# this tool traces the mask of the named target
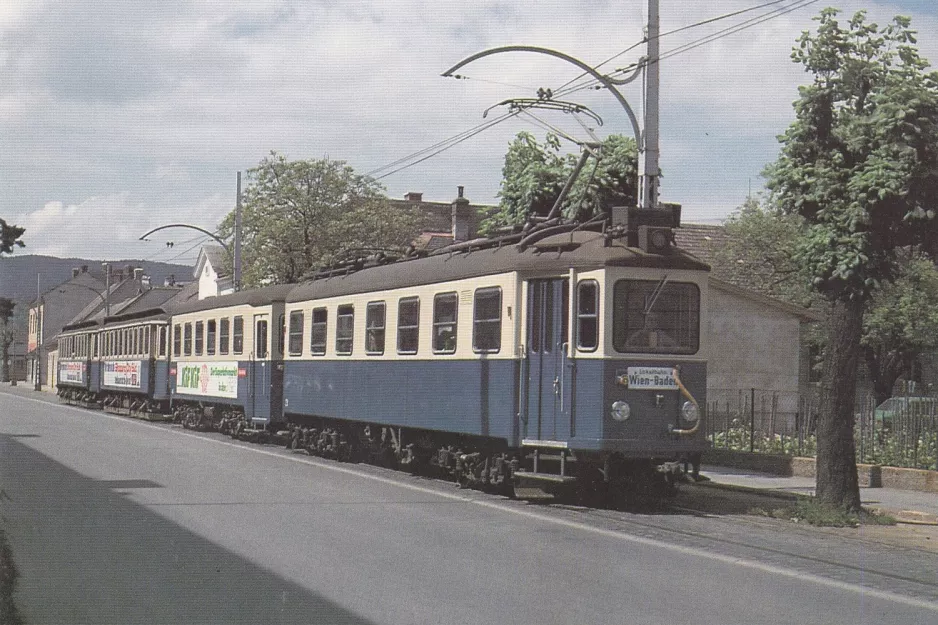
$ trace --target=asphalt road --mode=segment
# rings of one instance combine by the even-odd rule
[[[366,466],[341,464],[180,430],[0,392],[0,510],[21,574],[17,598],[29,624],[206,623],[527,623],[850,623],[938,623],[938,561],[912,549],[908,553],[830,536],[795,532],[789,535],[724,518],[597,512],[529,505]]]

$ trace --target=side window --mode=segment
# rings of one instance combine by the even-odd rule
[[[226,317],[219,320],[219,329],[218,350],[219,354],[226,355],[229,353],[230,327],[230,319]]]
[[[268,354],[268,322],[265,320],[259,320],[256,322],[255,343],[255,354],[256,358],[266,358]]]
[[[204,321],[197,321],[195,325],[195,347],[194,349],[195,355],[202,355],[203,351],[204,331]]]
[[[476,289],[474,300],[473,331],[473,349],[477,352],[495,353],[500,350],[501,328],[501,304],[502,292],[500,287]]]
[[[289,323],[289,351],[290,355],[301,355],[303,347],[304,313],[300,310],[290,312]]]
[[[434,300],[433,329],[433,353],[450,354],[456,352],[456,340],[458,300],[456,292],[450,292],[435,295]]]
[[[577,331],[576,340],[578,349],[584,351],[594,351],[598,345],[598,312],[599,290],[598,283],[593,280],[585,280],[578,283],[577,302]]]
[[[275,357],[280,358],[283,356],[285,348],[286,334],[286,318],[284,314],[280,314],[278,318],[278,351]]]
[[[181,341],[182,333],[180,324],[175,324],[173,332],[173,354],[176,358],[181,355]]]
[[[167,335],[167,326],[162,326],[159,328],[158,349],[158,355],[162,357],[166,355]]]
[[[184,323],[184,342],[183,340],[184,355],[188,356],[192,355],[192,322]]]
[[[242,354],[243,352],[244,336],[243,329],[244,331],[243,316],[235,316],[233,324],[233,342],[232,349],[234,354]]]
[[[336,341],[335,346],[336,354],[345,355],[350,355],[352,351],[354,332],[354,305],[343,305],[338,307],[337,311],[336,330]]]
[[[372,302],[367,305],[366,312],[366,353],[376,355],[384,354],[385,338],[385,329],[386,307],[385,302]]]
[[[397,351],[401,354],[416,354],[418,350],[419,338],[419,298],[415,297],[401,299],[399,302],[398,321],[398,342]]]
[[[325,355],[326,351],[327,335],[327,328],[328,312],[326,308],[317,308],[312,311],[312,315],[310,346],[310,351],[312,355]]]
[[[215,319],[207,320],[206,335],[206,342],[205,351],[207,355],[214,355],[216,350],[217,326],[217,322]]]

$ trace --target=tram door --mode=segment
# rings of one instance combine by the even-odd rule
[[[528,286],[527,353],[527,415],[525,437],[541,440],[565,440],[569,435],[570,376],[566,374],[566,353],[569,287],[566,279],[529,280]]]
[[[270,402],[270,333],[269,329],[270,319],[268,314],[254,315],[254,360],[250,368],[250,397],[246,405],[247,419],[265,419],[269,418]]]

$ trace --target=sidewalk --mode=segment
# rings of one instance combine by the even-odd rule
[[[938,523],[938,497],[934,493],[888,488],[861,488],[861,501],[865,507],[884,510],[904,522]],[[815,488],[815,479],[804,477],[783,477],[746,470],[711,466],[702,466],[701,475],[709,478],[711,484],[716,486],[739,487],[763,491],[767,494],[778,493],[793,493],[813,496]]]

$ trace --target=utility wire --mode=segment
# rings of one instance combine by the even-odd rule
[[[435,156],[504,121],[519,114],[521,111],[515,111],[505,114],[477,127],[472,133],[463,133],[459,139],[451,142],[441,142],[442,147],[416,160],[407,162],[399,167],[381,175],[375,177],[376,180],[380,180],[413,166],[418,164]],[[422,150],[421,153],[427,152]]]
[[[493,121],[500,121],[500,117],[493,120],[488,120],[480,124],[425,148],[370,171],[365,174],[367,176],[375,176],[376,174],[423,155],[451,142],[457,142],[476,133],[477,131],[485,129],[491,125]]]
[[[752,18],[743,21],[690,42],[681,45],[659,54],[659,58],[650,62],[654,63],[684,53],[701,46],[723,38],[816,3],[820,0],[798,0],[793,4],[777,8]],[[594,79],[586,83],[555,94],[559,96],[565,96],[571,93],[585,89],[594,88],[601,88],[601,83]],[[632,70],[636,64],[616,70],[612,75],[622,74]]]
[[[661,33],[655,38],[659,39],[666,36],[712,23],[726,19],[771,5],[789,1],[790,0],[774,0],[761,4],[711,18]],[[650,40],[646,36],[643,39],[603,61],[593,68],[597,69],[627,53]],[[555,92],[559,92],[573,83],[588,75],[589,74],[585,72],[575,78],[560,86]],[[634,68],[634,62],[629,68]]]

